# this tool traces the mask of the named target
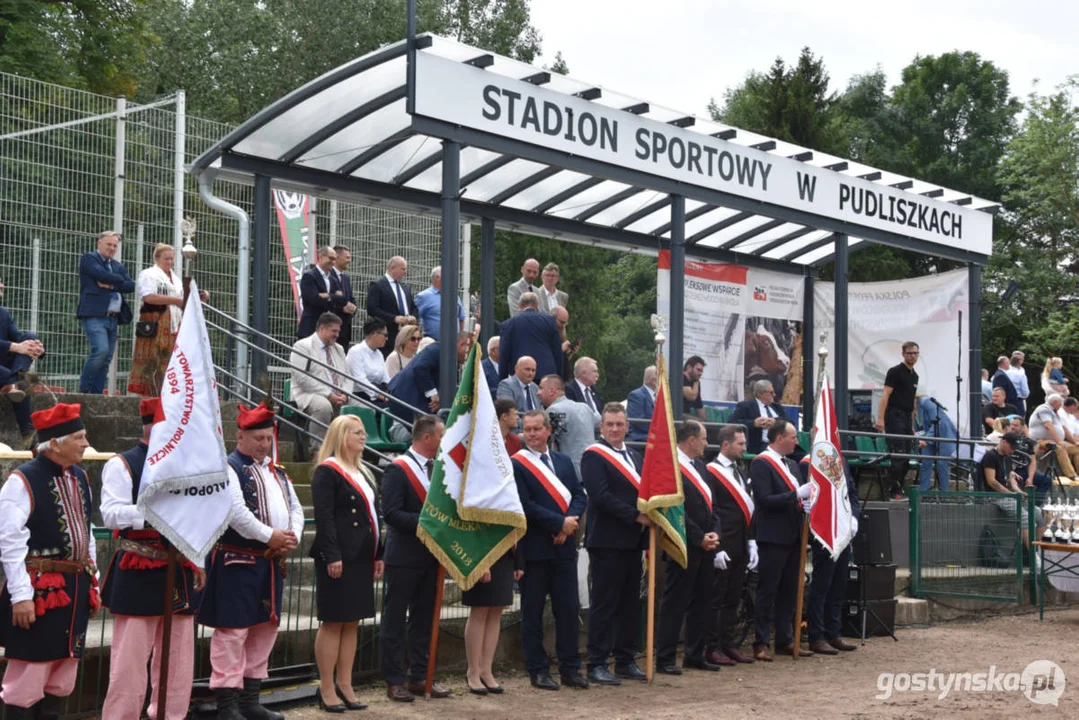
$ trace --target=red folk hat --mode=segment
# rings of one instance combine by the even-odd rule
[[[81,405],[59,403],[49,408],[31,414],[31,421],[37,433],[38,442],[46,442],[54,438],[59,438],[84,429],[85,425],[81,417]]]
[[[238,411],[237,424],[239,429],[246,430],[250,430],[270,428],[274,425],[275,415],[274,411],[264,404],[260,404],[253,408],[248,408],[243,405],[238,405]]]
[[[149,425],[165,420],[161,405],[161,401],[159,397],[149,397],[141,400],[139,406],[139,412],[143,425]]]

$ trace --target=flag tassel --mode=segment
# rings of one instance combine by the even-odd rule
[[[433,614],[433,619],[429,649],[429,656],[425,684],[425,699],[430,700],[433,688],[439,636],[441,611],[443,599],[444,584],[446,571],[441,564],[436,572],[436,591]]]
[[[798,584],[793,634],[792,655],[795,662],[799,657],[803,611],[805,580],[805,570],[807,558],[809,527],[809,516],[807,513],[803,520],[803,525],[801,535],[801,546],[798,575]]]
[[[649,548],[647,560],[648,578],[647,606],[646,641],[646,678],[649,683],[653,682],[655,658],[654,653],[655,607],[655,584],[657,541],[657,529],[654,524],[649,527]]]

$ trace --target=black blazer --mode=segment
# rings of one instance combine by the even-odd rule
[[[731,424],[740,424],[746,427],[747,433],[747,452],[751,454],[759,454],[768,446],[765,435],[766,429],[753,427],[753,421],[761,416],[760,409],[756,397],[739,402],[727,422]],[[786,419],[785,411],[779,403],[773,402],[770,406],[778,418]]]
[[[355,305],[355,298],[352,290],[350,276],[346,273],[342,273],[338,276],[336,270],[331,270],[331,276],[339,283],[342,294],[342,301],[339,308],[333,310],[343,322],[337,342],[347,351],[351,343],[352,326],[356,314],[348,314],[343,311],[344,306],[351,302]]]
[[[392,463],[385,468],[382,480],[382,510],[387,529],[385,561],[388,565],[423,567],[437,564],[437,561],[416,535],[421,508],[423,504],[402,468]]]
[[[768,460],[762,457],[757,457],[751,462],[749,475],[752,483],[752,494],[756,508],[755,512],[756,534],[758,541],[785,545],[795,545],[799,542],[804,514],[795,491],[791,490],[786,482]],[[800,474],[796,463],[788,458],[783,458],[796,480],[800,478]]]
[[[645,549],[648,544],[647,529],[635,521],[639,514],[637,506],[638,495],[637,488],[606,458],[598,452],[585,450],[580,461],[581,475],[589,498],[585,530],[585,547],[590,548],[631,549]],[[644,464],[637,450],[629,449],[631,459],[639,474]],[[610,446],[601,440],[602,444]]]
[[[697,489],[695,483],[683,473],[682,478],[684,501],[687,551],[692,552],[706,554],[710,558],[714,556],[716,550],[705,552],[700,547],[706,533],[717,531],[720,527],[720,517],[715,502],[716,489],[710,479],[709,474],[700,460],[694,460],[693,465],[704,482],[708,483],[713,495],[713,507],[709,509],[707,501]]]
[[[529,356],[536,360],[537,372],[536,377],[541,378],[549,374],[556,374],[562,376],[564,364],[561,336],[553,316],[541,313],[537,310],[530,309],[522,311],[502,324],[500,339],[499,378],[504,379],[513,374],[516,362],[520,357]]]
[[[755,539],[756,516],[755,512],[748,527],[746,525],[745,517],[736,499],[713,474],[712,465],[707,470],[707,478],[711,481],[713,490],[713,502],[718,513],[722,530],[720,550],[726,551],[732,559],[748,556],[748,540]],[[743,474],[747,484],[747,490],[753,498],[753,482],[747,475]]]
[[[528,527],[525,537],[518,542],[518,553],[523,553],[525,562],[572,558],[576,555],[575,538],[569,538],[562,545],[556,546],[552,538],[561,532],[564,520],[569,516],[582,517],[586,508],[587,498],[579,482],[571,460],[563,453],[550,450],[549,454],[556,475],[571,493],[571,499],[564,514],[555,501],[525,467],[516,460],[512,460],[518,492],[526,515]]]
[[[377,317],[386,323],[389,335],[386,342],[382,349],[383,355],[388,356],[393,350],[399,327],[394,319],[400,314],[397,299],[393,289],[384,275],[371,283],[369,287],[366,302],[366,310],[369,317]],[[408,315],[418,317],[418,313],[410,286],[401,283]]]
[[[381,559],[383,554],[381,535],[378,549],[374,548],[375,540],[367,514],[366,501],[341,474],[328,465],[319,465],[313,472],[311,482],[312,499],[316,533],[308,555],[313,558],[320,558],[327,563],[359,560],[370,562],[372,558]],[[381,516],[377,491],[375,495],[376,521],[381,525]]]
[[[581,403],[587,403],[575,379],[565,382],[565,396],[571,400]],[[603,406],[603,402],[593,386],[592,391],[593,400],[597,411],[602,413]]]
[[[329,276],[329,298],[323,298],[319,294],[325,292],[325,287],[320,270],[316,267],[309,267],[302,275],[300,281],[300,291],[303,309],[300,321],[297,330],[297,337],[301,339],[308,337],[316,331],[318,317],[325,312],[337,312],[345,306],[344,296],[340,284],[331,269]]]

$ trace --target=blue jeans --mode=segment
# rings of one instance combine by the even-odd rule
[[[32,358],[26,355],[9,353],[6,364],[0,364],[0,387],[16,383],[20,380],[19,373],[28,369],[32,363]],[[29,392],[22,402],[13,404],[13,409],[20,432],[24,434],[33,430],[33,426],[30,419],[31,407]],[[25,333],[25,339],[38,339],[37,335],[33,333]]]
[[[933,467],[936,466],[939,489],[944,492],[948,491],[949,483],[949,461],[943,460],[922,460],[919,472],[919,486],[922,492],[928,491],[931,486]],[[956,443],[950,442],[941,442],[931,438],[927,438],[927,445],[918,452],[923,455],[948,456],[954,456],[956,452]]]
[[[91,351],[81,374],[79,391],[83,393],[100,394],[104,391],[109,367],[117,340],[117,317],[92,317],[82,318],[80,322],[83,330],[89,340]]]

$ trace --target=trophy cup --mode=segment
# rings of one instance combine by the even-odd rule
[[[1055,542],[1062,544],[1068,544],[1070,540],[1070,532],[1065,527],[1069,514],[1069,509],[1067,505],[1059,502],[1055,507],[1055,521],[1056,529],[1054,532]]]
[[[1042,508],[1045,525],[1042,538],[1042,542],[1050,543],[1054,543],[1054,532],[1056,528],[1057,506],[1052,502],[1047,502]]]

